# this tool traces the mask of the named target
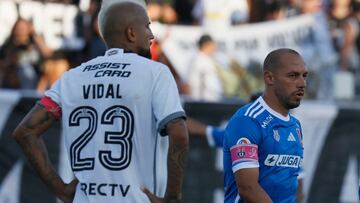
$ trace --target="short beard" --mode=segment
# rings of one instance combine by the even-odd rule
[[[138,54],[139,55],[144,57],[150,59],[152,58],[151,54],[150,49],[141,49]]]
[[[286,102],[284,105],[288,110],[296,108],[300,105],[300,101],[299,103],[294,103]]]
[[[300,105],[300,101],[298,102],[290,102],[290,99],[291,95],[287,96],[287,97],[277,92],[275,92],[276,95],[279,100],[283,106],[284,107],[288,110],[296,108]]]

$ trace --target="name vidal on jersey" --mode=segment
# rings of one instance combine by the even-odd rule
[[[130,187],[130,185],[115,184],[105,183],[80,183],[80,189],[86,194],[84,195],[93,196],[97,195],[104,196],[117,196],[122,195],[120,196],[124,197],[128,194]]]
[[[112,98],[119,99],[123,97],[120,94],[120,84],[110,84],[106,85],[102,84],[91,84],[89,85],[83,85],[83,98],[86,99],[93,99],[108,98]]]

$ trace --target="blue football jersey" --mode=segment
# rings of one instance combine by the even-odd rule
[[[225,203],[239,203],[243,202],[238,193],[234,175],[236,171],[241,169],[259,167],[259,178],[258,182],[271,198],[273,202],[279,203],[290,202],[296,202],[297,178],[301,170],[301,165],[303,157],[302,134],[300,122],[290,114],[285,117],[271,109],[265,102],[261,96],[255,101],[245,106],[237,111],[230,120],[226,128],[223,145],[224,155],[224,167]]]

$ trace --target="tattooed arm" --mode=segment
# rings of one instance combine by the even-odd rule
[[[46,148],[41,135],[53,124],[56,119],[50,112],[40,105],[36,104],[33,108],[25,117],[15,130],[13,136],[16,140],[22,149],[24,153],[33,167],[37,172],[41,178],[49,188],[52,191],[62,200],[65,202],[71,202],[73,198],[75,191],[77,180],[73,180],[70,184],[65,184],[59,176],[53,166],[50,162]]]
[[[180,202],[181,198],[182,185],[183,181],[185,165],[189,148],[188,132],[186,124],[184,118],[179,118],[171,121],[167,124],[167,131],[169,135],[169,145],[167,166],[168,168],[168,176],[166,192],[164,198],[159,198],[155,196],[146,188],[141,188],[148,197],[152,203],[176,203]]]
[[[180,201],[181,197],[182,183],[183,181],[185,165],[189,148],[188,134],[188,130],[185,122],[183,118],[178,118],[168,123],[167,127],[167,131],[169,135],[169,140],[168,163],[168,178],[166,191],[165,196],[165,200],[169,200],[172,202],[177,202],[176,200]]]

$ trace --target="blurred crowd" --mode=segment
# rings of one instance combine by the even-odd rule
[[[360,84],[360,64],[359,60],[360,46],[360,0],[266,0],[262,1],[248,0],[216,0],[215,8],[207,6],[207,0],[147,0],[147,6],[148,12],[152,22],[157,22],[165,24],[183,25],[216,26],[223,25],[236,26],[267,21],[276,21],[304,14],[322,11],[326,14],[333,47],[337,54],[337,71],[349,72],[355,77],[355,84]],[[80,50],[53,50],[48,47],[42,36],[35,32],[31,22],[21,18],[16,21],[9,37],[0,47],[0,87],[14,89],[32,89],[42,93],[65,71],[78,65],[82,62],[103,54],[106,48],[99,34],[97,24],[97,16],[101,0],[89,0],[89,5],[85,11],[80,10],[75,20],[77,35],[84,39],[84,47]],[[253,68],[245,67],[235,60],[230,63],[230,67],[224,68],[216,61],[214,54],[217,48],[216,41],[206,33],[197,40],[198,53],[191,60],[188,77],[184,78],[179,75],[161,48],[161,40],[155,39],[152,48],[152,58],[168,65],[177,81],[180,93],[197,100],[216,101],[227,98],[245,99],[256,92],[261,91],[263,87],[261,76],[261,64]],[[79,5],[81,0],[37,0],[41,2],[52,2]],[[309,99],[313,96],[309,94]]]

